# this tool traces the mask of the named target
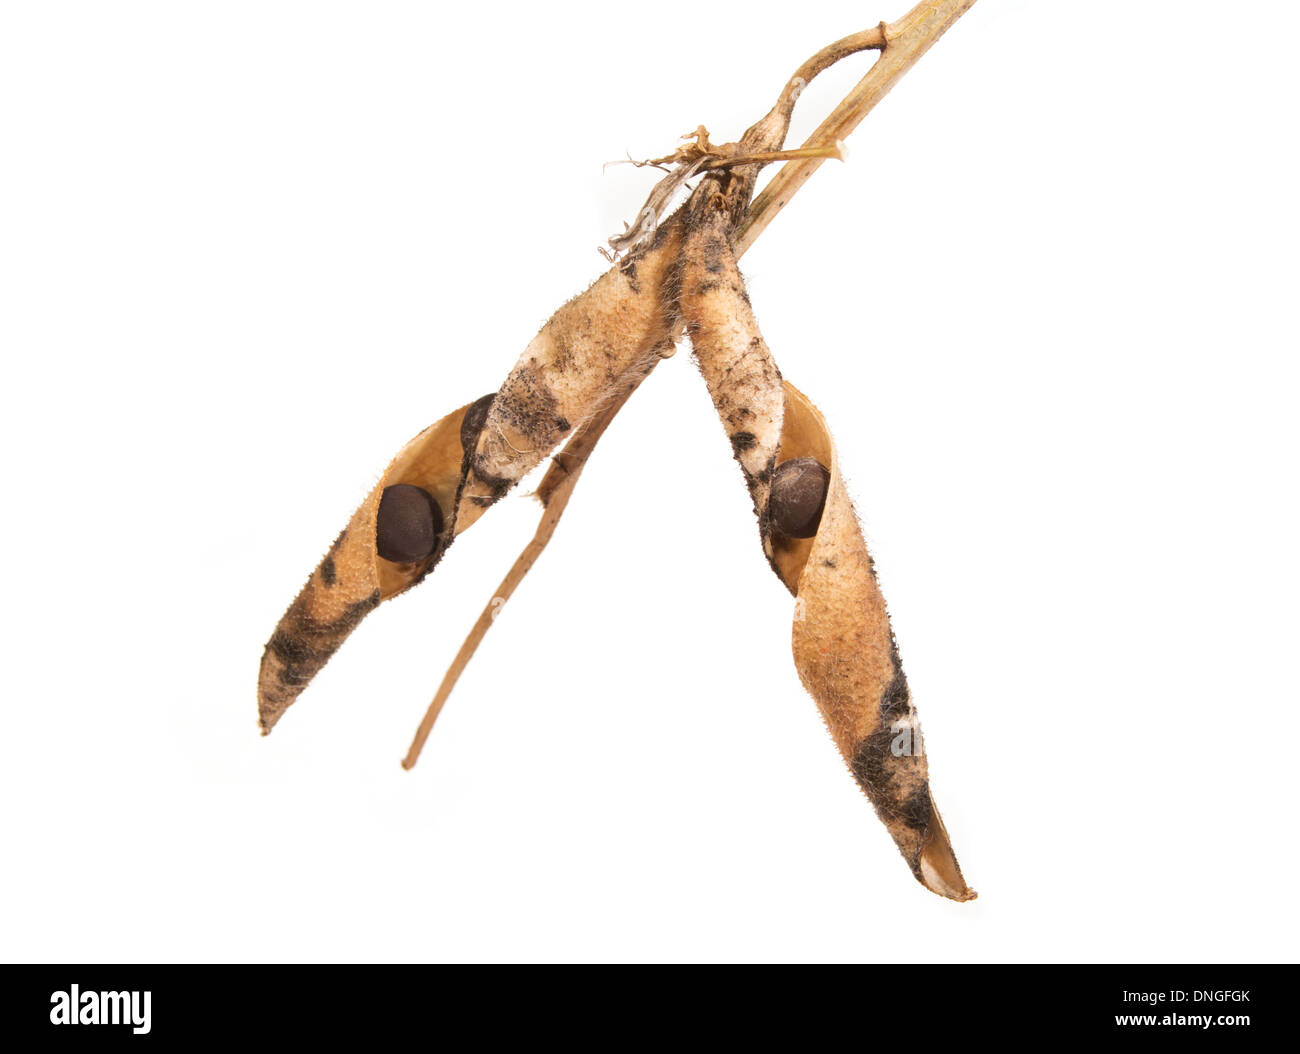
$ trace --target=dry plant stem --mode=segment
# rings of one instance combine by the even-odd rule
[[[804,63],[788,81],[772,111],[755,128],[759,128],[779,119],[788,124],[795,103],[803,90],[811,80],[834,64],[851,55],[868,50],[883,50],[886,44],[885,23],[878,26],[846,37],[824,48]],[[820,139],[816,145],[825,145],[833,140]],[[811,147],[816,144],[808,143],[805,147]]]
[[[811,148],[830,145],[847,138],[873,108],[951,25],[974,4],[975,0],[925,0],[896,22],[878,27],[884,41],[874,46],[882,53],[864,78],[807,140],[805,146]],[[743,222],[734,242],[738,256],[751,246],[758,236],[823,162],[824,158],[812,157],[786,164],[756,198],[748,218]]]
[[[535,534],[503,579],[462,645],[446,674],[415,735],[401,767],[409,770],[416,762],[442,708],[504,603],[508,600],[549,543],[590,454],[610,423],[648,372],[631,381],[625,392],[587,421],[554,458],[535,494],[543,505],[544,513]]]
[[[843,150],[839,143],[819,147],[763,152],[733,157],[721,157],[704,161],[700,167],[702,171],[707,171],[747,164],[765,164],[783,161],[801,160],[813,158],[843,160]]]
[[[741,148],[772,135],[774,128],[787,125],[801,90],[817,75],[845,57],[866,50],[882,50],[882,56],[855,89],[846,97],[799,151],[778,152],[794,155],[765,191],[755,199],[732,241],[737,261],[826,158],[835,155],[838,141],[848,136],[891,87],[975,0],[933,0],[919,4],[893,25],[882,24],[832,43],[802,64],[786,84],[774,108],[741,139]],[[554,459],[537,492],[545,508],[537,532],[506,575],[462,645],[419,726],[401,766],[412,769],[448,697],[491,626],[502,601],[508,600],[550,541],[587,460],[604,431],[644,377],[640,377],[625,393],[584,424]],[[777,152],[758,149],[750,161],[775,160]]]

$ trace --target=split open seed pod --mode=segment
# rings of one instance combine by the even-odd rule
[[[884,602],[858,521],[841,479],[834,444],[823,417],[812,402],[787,381],[779,463],[811,457],[829,470],[825,506],[814,536],[798,539],[769,530],[773,568],[797,600],[792,640],[795,663],[804,686],[815,699],[836,744],[918,880],[935,893],[961,902],[977,896],[966,884],[930,791],[927,761],[921,748],[920,729],[896,648]]]
[[[265,649],[259,675],[259,720],[265,735],[366,615],[381,603],[417,584],[439,560],[455,532],[456,497],[461,484],[463,460],[461,425],[473,404],[465,405],[424,430],[400,451],[323,558],[277,626]],[[419,497],[415,496],[414,509],[397,509],[389,542],[398,546],[395,555],[412,557],[427,544],[432,548],[420,558],[393,560],[380,557],[379,521],[385,492],[396,486],[416,488],[433,503],[420,518]]]
[[[676,318],[671,296],[664,289],[677,255],[681,223],[673,221],[662,226],[637,261],[613,267],[587,290],[561,307],[529,344],[499,390],[446,416],[416,437],[394,459],[280,621],[264,652],[259,677],[259,718],[266,734],[366,615],[379,604],[418,583],[433,568],[454,539],[541,462],[573,431],[642,378],[671,347]]]

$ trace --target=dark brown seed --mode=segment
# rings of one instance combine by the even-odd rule
[[[784,535],[794,538],[810,538],[816,534],[824,507],[829,484],[829,471],[814,458],[802,457],[786,461],[777,466],[773,475],[769,501],[769,513],[772,527]]]
[[[417,562],[426,558],[434,551],[443,526],[443,519],[440,507],[428,492],[417,486],[406,484],[397,484],[385,488],[381,496],[377,516],[376,544],[379,557],[397,563]]]
[[[487,418],[491,405],[496,393],[494,392],[483,396],[470,405],[463,418],[460,430],[460,437],[463,451],[470,452],[476,445],[478,437]]]

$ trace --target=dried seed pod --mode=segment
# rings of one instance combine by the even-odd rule
[[[532,341],[501,389],[449,415],[412,440],[395,459],[281,620],[264,653],[259,679],[259,714],[263,732],[268,732],[370,609],[421,581],[458,535],[552,450],[568,433],[637,383],[671,347],[677,318],[673,296],[664,289],[675,268],[682,224],[676,219],[662,226],[651,247],[637,259],[613,267],[586,291],[560,308]],[[385,493],[398,495],[391,522],[380,536],[380,515]],[[417,488],[429,495],[433,503],[421,509]],[[426,552],[430,531],[437,537]]]
[[[929,789],[928,766],[921,743],[920,728],[894,640],[885,605],[857,518],[840,477],[834,444],[822,416],[810,400],[787,382],[780,456],[784,460],[811,457],[830,471],[825,504],[816,533],[808,539],[771,535],[773,567],[797,600],[792,640],[795,663],[803,683],[816,700],[837,745],[918,880],[935,892],[955,900],[972,900],[976,894],[967,887]]]
[[[468,405],[439,420],[410,441],[394,459],[337,539],[280,621],[264,651],[259,677],[259,718],[263,732],[267,733],[363,618],[383,600],[396,596],[421,580],[440,557],[450,539],[450,519],[462,477],[463,454],[458,436]],[[398,487],[422,492],[433,505],[425,511],[436,524],[435,540],[424,556],[409,560],[387,559],[380,553],[379,518],[384,495]],[[394,558],[412,554],[393,552]]]
[[[815,406],[781,377],[756,323],[730,243],[726,216],[714,210],[687,234],[681,285],[682,314],[701,370],[755,503],[765,552],[778,575],[798,598],[792,639],[795,662],[803,684],[813,696],[840,751],[918,880],[936,893],[957,900],[972,899],[929,793],[927,762],[921,748],[920,731],[870,556],[840,476],[831,435]],[[819,516],[799,515],[812,530],[774,531],[770,498],[775,465],[810,461],[816,471],[825,466],[826,478]]]

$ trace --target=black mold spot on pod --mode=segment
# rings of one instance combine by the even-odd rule
[[[463,451],[468,452],[475,448],[479,434],[483,427],[496,394],[492,392],[478,399],[467,409],[462,421],[460,431],[460,438]]]
[[[829,471],[814,458],[804,457],[788,460],[777,466],[772,479],[769,502],[769,514],[772,527],[784,535],[794,538],[810,538],[816,534],[823,511],[829,485]]]
[[[429,556],[434,550],[443,527],[443,519],[440,507],[428,492],[416,485],[398,484],[384,488],[377,513],[376,543],[378,554],[383,559],[399,563],[417,562]]]

